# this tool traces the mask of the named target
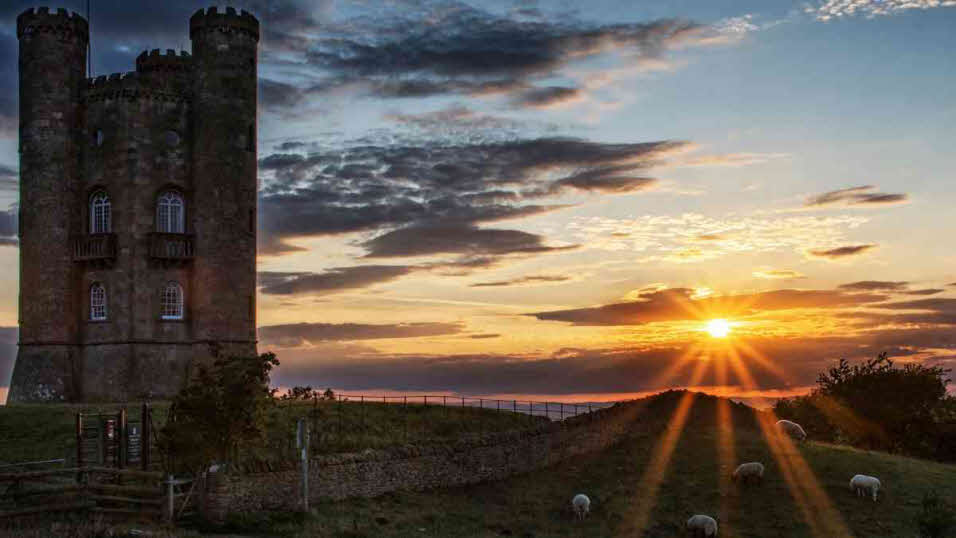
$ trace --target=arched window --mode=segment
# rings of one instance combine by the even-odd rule
[[[95,321],[102,321],[107,319],[107,300],[105,287],[99,283],[93,283],[90,288],[90,320]]]
[[[105,191],[98,191],[91,196],[90,201],[90,233],[94,234],[111,232],[111,209],[110,200]]]
[[[157,231],[167,233],[185,233],[184,216],[184,202],[182,196],[178,193],[171,190],[160,195],[157,204],[157,211],[156,215],[157,223]]]
[[[161,301],[161,319],[174,320],[183,319],[183,291],[181,286],[176,282],[168,282],[162,290]]]

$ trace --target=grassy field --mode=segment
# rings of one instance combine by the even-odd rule
[[[952,505],[956,500],[956,466],[812,442],[795,446],[767,440],[751,408],[716,398],[686,393],[669,393],[646,401],[631,436],[611,449],[500,482],[424,492],[397,492],[377,498],[321,503],[308,518],[295,514],[244,514],[216,533],[232,536],[356,537],[459,537],[630,536],[663,537],[683,536],[683,523],[691,514],[704,513],[719,517],[721,537],[918,537],[916,522],[924,493],[935,492]],[[728,480],[734,466],[743,461],[761,461],[767,466],[764,484],[743,487]],[[878,502],[856,497],[848,488],[849,477],[858,473],[877,475],[885,487]],[[575,521],[570,510],[570,498],[580,491],[592,498],[592,512],[585,521]],[[183,530],[181,536],[197,536],[197,530]],[[423,424],[439,417],[424,415]]]
[[[468,407],[391,403],[345,401],[293,402],[285,401],[277,404],[268,415],[265,440],[258,446],[250,447],[242,457],[258,461],[295,458],[294,434],[298,418],[308,418],[312,428],[312,452],[316,454],[357,451],[369,448],[379,448],[428,440],[452,439],[463,434],[520,429],[543,422],[544,418],[521,414]],[[0,407],[0,464],[58,459],[72,456],[75,451],[75,416],[76,412],[116,414],[122,405],[104,405],[29,404]],[[169,409],[168,402],[153,403],[154,424],[159,428],[165,422]],[[132,404],[128,406],[131,420],[139,420],[140,405]]]
[[[933,491],[951,503],[956,502],[956,466],[809,442],[796,448],[780,447],[779,462],[749,408],[702,395],[685,401],[683,395],[673,393],[649,403],[632,437],[610,450],[502,482],[444,490],[394,493],[377,499],[358,499],[321,505],[305,524],[273,515],[273,522],[250,516],[243,521],[247,532],[301,537],[354,537],[631,536],[664,537],[682,536],[682,525],[691,514],[704,513],[720,517],[720,537],[774,537],[841,536],[906,538],[919,536],[915,522],[924,494]],[[762,460],[767,466],[764,484],[744,487],[727,480],[737,462]],[[858,473],[880,476],[885,488],[878,502],[857,497],[848,490],[849,478]],[[575,521],[570,511],[570,498],[581,491],[592,498],[592,513],[584,522]],[[680,433],[673,418],[683,402],[687,421]],[[729,429],[718,413],[732,416],[733,430]],[[666,457],[668,440],[673,441],[674,450]],[[788,470],[792,487],[783,475]]]

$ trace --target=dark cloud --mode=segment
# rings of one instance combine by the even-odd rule
[[[806,207],[824,206],[838,204],[847,206],[882,205],[898,204],[907,201],[907,194],[889,194],[876,192],[874,186],[867,185],[832,191],[811,197],[804,203]]]
[[[294,153],[275,153],[260,159],[260,170],[267,175],[260,201],[261,254],[276,254],[284,250],[284,238],[376,230],[390,227],[453,222],[463,226],[533,215],[563,206],[535,204],[535,200],[568,190],[614,192],[631,192],[645,187],[652,181],[626,173],[658,165],[667,153],[686,147],[686,143],[669,141],[623,144],[607,144],[567,138],[536,139],[453,145],[430,144],[419,146],[355,146],[342,151],[313,152],[306,155]]]
[[[0,238],[7,240],[14,240],[18,233],[18,213],[16,209],[12,209],[5,211],[0,209]]]
[[[300,89],[293,85],[260,77],[258,80],[258,103],[260,107],[266,110],[287,109],[293,108],[301,104],[305,98],[305,93]]]
[[[906,289],[909,283],[905,281],[858,281],[837,286],[840,289],[862,291],[872,291],[876,290],[883,291],[902,291]]]
[[[482,229],[466,225],[426,225],[403,228],[382,234],[362,244],[368,251],[367,257],[396,257],[421,256],[439,254],[457,254],[473,257],[493,255],[524,254],[537,254],[572,249],[578,246],[548,246],[543,244],[543,236],[515,230],[491,229]]]
[[[0,387],[8,387],[9,385],[14,363],[16,358],[17,350],[18,327],[0,327]]]
[[[376,265],[358,266],[334,268],[321,273],[303,272],[262,272],[258,274],[261,293],[271,295],[311,294],[318,295],[330,294],[345,290],[363,288],[375,284],[390,281],[415,271],[416,267],[408,266]]]
[[[19,187],[19,173],[17,169],[6,165],[0,164],[0,191],[16,191]]]
[[[515,103],[521,106],[536,108],[546,108],[567,103],[579,99],[583,96],[584,92],[579,88],[559,86],[550,86],[546,87],[534,88],[522,93],[516,97]]]
[[[478,93],[499,88],[525,88],[531,80],[545,76],[571,61],[613,50],[625,52],[635,61],[659,57],[671,45],[691,43],[701,38],[706,29],[689,22],[672,20],[608,25],[521,20],[503,17],[463,5],[444,5],[422,17],[428,24],[407,20],[386,21],[369,28],[353,21],[341,34],[317,39],[304,55],[309,63],[328,72],[332,79],[373,81],[379,85],[375,93],[396,96],[419,96],[443,93]]]
[[[502,281],[496,281],[482,282],[471,284],[470,287],[497,287],[521,285],[527,285],[568,281],[572,277],[564,275],[531,275]]]
[[[688,385],[699,362],[685,355],[692,342],[674,342],[664,346],[633,346],[605,349],[563,349],[549,355],[471,355],[431,356],[366,354],[358,361],[349,353],[291,350],[283,354],[283,360],[274,377],[275,383],[287,385],[320,383],[345,390],[452,391],[465,394],[610,394],[660,390]],[[936,349],[956,350],[956,333],[947,327],[934,329],[893,329],[872,331],[857,335],[790,338],[760,337],[741,340],[752,352],[741,352],[740,361],[760,390],[783,390],[813,385],[817,376],[842,358],[855,362],[886,351],[893,357],[914,357],[914,344]],[[719,378],[715,368],[705,368],[699,386],[746,385],[732,368],[726,380]],[[770,357],[773,364],[787,373],[785,379],[765,366],[767,359],[754,357]]]
[[[612,304],[595,307],[542,312],[527,314],[540,320],[559,321],[581,326],[592,325],[639,325],[654,322],[692,320],[749,315],[765,311],[805,308],[833,308],[865,305],[885,300],[888,296],[869,293],[849,293],[837,290],[802,290],[786,289],[747,294],[692,299],[693,290],[681,288],[642,292],[635,301]]]
[[[300,323],[265,326],[257,328],[261,345],[273,345],[281,347],[295,347],[319,342],[338,341],[349,341],[398,338],[412,338],[460,334],[465,327],[460,323],[446,323],[425,322],[419,323],[384,324],[365,324],[347,323],[339,324],[317,323]]]
[[[469,338],[474,339],[489,339],[498,338],[502,336],[497,333],[480,333],[478,334],[473,334],[468,336]]]
[[[831,249],[816,249],[808,250],[807,252],[810,256],[831,259],[836,259],[858,255],[877,247],[875,244],[863,244],[861,245],[856,245],[839,247]]]
[[[513,130],[521,126],[519,122],[507,118],[478,113],[467,107],[458,105],[438,110],[415,114],[394,113],[386,115],[386,119],[408,127],[429,131],[456,131],[462,129],[467,129],[471,130],[482,129],[494,130],[500,132],[504,130]]]
[[[944,292],[944,289],[934,288],[929,288],[923,289],[912,290],[904,292],[904,294],[909,295],[922,296],[929,295],[933,295]]]

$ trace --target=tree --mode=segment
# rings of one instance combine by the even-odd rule
[[[201,364],[196,377],[173,398],[169,418],[159,434],[160,445],[171,458],[171,467],[194,471],[203,469],[214,462],[225,462],[235,457],[241,444],[263,439],[266,414],[274,404],[275,389],[269,389],[269,372],[280,363],[272,352],[250,357],[216,358],[211,368]]]
[[[852,366],[844,359],[818,377],[816,389],[806,396],[780,401],[775,406],[775,412],[783,418],[791,418],[806,425],[808,432],[816,438],[847,443],[857,446],[941,458],[947,457],[941,452],[941,435],[948,431],[944,426],[951,417],[952,399],[947,397],[946,386],[950,381],[946,378],[949,370],[912,363],[897,367],[885,352],[875,358]]]
[[[290,389],[280,397],[280,400],[312,400],[313,398],[318,396],[318,392],[313,390],[311,386],[295,386]]]

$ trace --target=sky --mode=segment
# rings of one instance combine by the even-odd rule
[[[403,392],[537,397],[568,401],[618,400],[668,388],[691,387],[752,402],[803,393],[838,359],[861,360],[885,351],[899,363],[956,366],[956,181],[952,145],[956,138],[956,0],[700,1],[430,1],[256,1],[235,3],[259,16],[262,26],[259,65],[259,349],[275,351],[281,363],[272,379],[278,386],[308,385],[356,393]],[[0,310],[0,401],[15,353],[17,312],[17,48],[14,18],[31,3],[7,2],[0,9],[0,210]],[[188,17],[206,3],[180,0],[142,5],[94,0],[91,18],[94,74],[130,71],[142,49],[189,48]],[[731,333],[721,338],[706,331],[711,319],[727,319]],[[65,1],[61,5],[83,12],[86,2]]]

